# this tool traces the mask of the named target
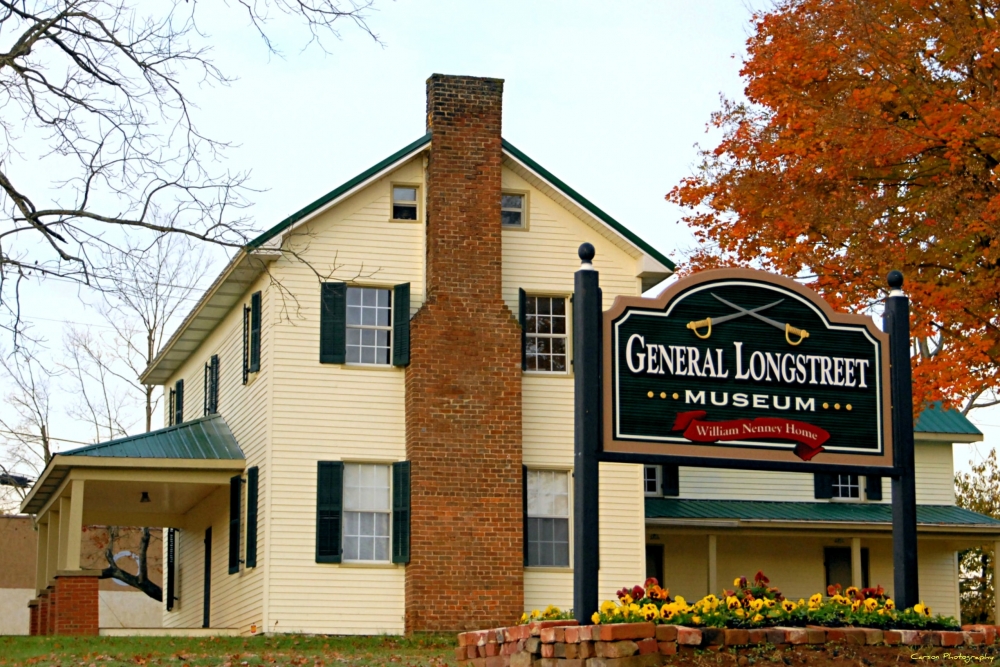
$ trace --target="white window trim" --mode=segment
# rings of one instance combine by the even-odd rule
[[[422,221],[423,205],[423,191],[422,184],[405,182],[391,182],[389,190],[389,218],[390,222],[406,223],[418,223]],[[416,219],[396,219],[393,214],[396,202],[394,195],[394,188],[412,188],[416,190],[416,196],[413,203],[416,208]],[[402,202],[407,206],[411,202]]]
[[[573,333],[572,329],[573,321],[573,305],[571,299],[572,295],[568,294],[533,292],[526,291],[526,297],[559,298],[563,298],[565,302],[566,320],[566,335],[565,333],[567,357],[565,371],[549,371],[533,369],[527,369],[523,371],[523,375],[532,375],[550,377],[573,377]],[[532,335],[526,333],[526,338]]]
[[[396,564],[392,563],[392,553],[393,523],[392,518],[393,510],[392,499],[393,483],[392,466],[395,460],[388,461],[358,460],[344,460],[343,462],[346,478],[346,465],[372,465],[383,466],[389,468],[388,483],[388,490],[389,508],[387,512],[375,511],[367,511],[362,513],[386,513],[388,517],[388,538],[389,542],[388,551],[389,558],[385,560],[355,560],[344,557],[344,540],[346,536],[346,525],[341,525],[341,552],[342,556],[340,565],[351,567],[396,567]],[[344,495],[346,488],[346,481],[342,483],[341,512],[342,516],[349,511],[353,512],[356,510],[347,510]]]
[[[362,289],[375,289],[386,290],[390,293],[389,308],[389,326],[371,326],[351,325],[347,323],[346,312],[345,316],[345,356],[347,345],[346,337],[348,329],[360,329],[385,330],[389,332],[389,359],[388,363],[345,361],[344,366],[349,367],[369,369],[396,369],[392,362],[392,354],[394,333],[393,329],[394,305],[394,285],[383,285],[348,283],[347,289],[355,288]],[[345,294],[345,309],[351,307],[346,304],[346,291]]]
[[[830,499],[835,502],[848,503],[862,503],[867,502],[865,495],[865,483],[866,479],[864,476],[858,475],[858,497],[845,497],[833,495]],[[831,487],[833,493],[836,493],[837,485],[835,481]]]
[[[533,471],[540,472],[561,472],[567,476],[568,492],[568,535],[569,539],[568,552],[568,566],[555,566],[525,565],[523,569],[535,572],[559,572],[564,573],[573,571],[575,538],[573,529],[574,523],[574,498],[573,469],[540,465],[536,466],[525,464],[529,472]],[[527,518],[563,518],[561,517],[531,517],[529,514]],[[528,540],[527,532],[522,539]]]
[[[529,191],[516,189],[502,188],[501,194],[516,195],[523,196],[521,214],[522,212],[522,224],[519,226],[510,226],[501,224],[502,230],[519,231],[529,231]],[[501,203],[501,211],[505,210]],[[506,209],[510,211],[515,209]]]

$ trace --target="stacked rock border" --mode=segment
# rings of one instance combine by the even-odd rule
[[[591,625],[580,626],[576,620],[553,620],[459,634],[456,655],[459,665],[466,667],[652,667],[664,664],[667,657],[686,651],[770,645],[780,649],[801,645],[819,645],[838,642],[857,645],[886,646],[945,647],[991,646],[996,642],[998,626],[966,625],[959,631],[933,630],[886,630],[852,627],[825,628],[816,626],[745,629],[702,628],[642,623]]]

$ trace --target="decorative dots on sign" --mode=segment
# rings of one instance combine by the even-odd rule
[[[660,398],[662,399],[666,399],[667,395],[666,392],[661,392],[660,394]]]
[[[829,407],[829,403],[824,402],[823,404],[823,408],[826,409],[830,408]]]
[[[675,400],[679,399],[679,394],[675,392],[674,394],[673,392],[672,398]]]
[[[647,394],[648,398],[652,398],[654,397],[654,393],[653,391],[649,391]]]
[[[846,407],[846,410],[851,411],[852,409],[852,405],[850,404],[848,404],[844,407]]]
[[[839,403],[835,403],[834,406],[834,407],[836,410],[840,410],[841,406]]]

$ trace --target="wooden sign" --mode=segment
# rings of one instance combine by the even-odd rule
[[[703,272],[672,285],[656,299],[619,297],[604,315],[604,386],[603,451],[697,458],[791,462],[891,468],[893,459],[890,419],[888,338],[870,318],[835,312],[819,295],[791,280],[765,272],[732,269]]]

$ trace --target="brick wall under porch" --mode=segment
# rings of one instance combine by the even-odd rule
[[[827,664],[831,657],[838,657],[847,647],[868,665],[895,664],[904,650],[907,662],[912,651],[938,653],[950,649],[961,652],[971,650],[995,655],[1000,649],[997,645],[997,626],[977,625],[963,626],[962,631],[884,630],[865,628],[778,627],[755,629],[692,628],[649,623],[615,624],[579,626],[576,621],[543,621],[524,625],[458,634],[456,658],[463,667],[650,667],[687,661],[709,651],[737,653],[742,650],[763,649],[779,651],[809,650],[817,663]],[[807,652],[803,660],[812,663]]]
[[[30,634],[34,636],[45,635],[68,635],[97,636],[99,632],[99,593],[98,586],[101,572],[94,570],[58,571],[52,584],[29,603],[30,619]]]

